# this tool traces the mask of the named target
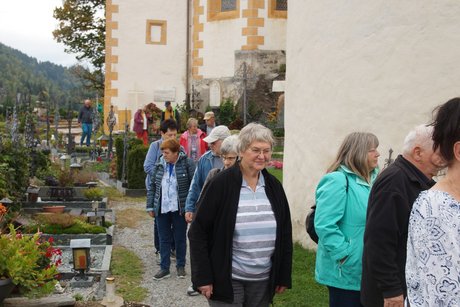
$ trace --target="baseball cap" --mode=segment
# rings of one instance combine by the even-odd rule
[[[206,120],[207,120],[214,117],[214,115],[215,117],[214,112],[210,111],[208,112],[206,112],[203,119]]]
[[[218,140],[223,140],[228,137],[230,136],[230,131],[227,126],[223,125],[221,125],[212,129],[211,133],[206,137],[203,140],[208,143],[212,143]]]

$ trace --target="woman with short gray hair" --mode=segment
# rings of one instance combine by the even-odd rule
[[[230,167],[234,165],[238,158],[238,135],[231,135],[225,139],[222,143],[220,150],[221,154],[220,156],[223,162],[223,168],[214,168],[210,170],[207,176],[203,186],[203,190],[205,189],[211,179],[217,174],[221,171]]]
[[[180,144],[184,149],[186,154],[190,158],[196,163],[200,157],[207,151],[207,145],[203,140],[206,135],[205,133],[201,131],[198,127],[198,123],[197,119],[193,118],[189,118],[187,122],[187,130],[180,137]]]
[[[281,183],[265,169],[271,158],[273,143],[272,131],[262,125],[251,123],[242,129],[238,138],[238,151],[240,159],[235,165],[217,174],[203,191],[197,205],[198,209],[189,231],[192,278],[193,285],[207,298],[210,306],[228,306],[233,303],[242,306],[268,306],[276,293],[281,293],[291,286],[292,250],[292,230],[289,206]]]

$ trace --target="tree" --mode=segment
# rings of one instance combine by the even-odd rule
[[[100,91],[104,89],[104,82],[105,44],[105,0],[63,0],[62,6],[55,8],[53,15],[58,22],[58,28],[53,33],[54,39],[66,46],[65,52],[76,54],[76,58],[81,61],[88,61],[91,65],[93,69],[85,68],[79,66],[74,69],[77,76],[87,81],[91,86]]]

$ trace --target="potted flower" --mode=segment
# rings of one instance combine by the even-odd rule
[[[12,287],[16,285],[21,293],[29,297],[37,297],[44,296],[53,292],[55,286],[58,273],[57,267],[60,263],[61,250],[53,248],[51,240],[46,241],[40,238],[40,232],[33,235],[23,235],[16,230],[12,224],[8,224],[4,229],[0,229],[0,279],[2,283],[8,285],[8,289],[2,289],[11,291]],[[4,212],[0,217],[3,223],[3,217],[6,213],[4,206],[0,204],[0,212]],[[9,294],[2,293],[0,297],[6,298]]]

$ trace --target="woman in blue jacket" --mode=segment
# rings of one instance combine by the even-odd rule
[[[193,175],[195,168],[193,161],[180,151],[180,145],[178,141],[174,139],[168,139],[163,141],[160,147],[162,155],[156,164],[154,169],[150,188],[147,192],[147,211],[151,217],[156,217],[160,242],[161,269],[152,278],[158,280],[170,277],[170,252],[173,236],[175,241],[177,278],[185,278],[186,238],[187,223],[184,216],[185,202]]]
[[[346,137],[342,144],[334,161],[327,170],[327,174],[321,179],[316,190],[316,204],[315,229],[319,238],[316,261],[315,277],[318,282],[327,286],[329,290],[329,306],[333,307],[354,306],[360,306],[360,288],[362,264],[363,239],[368,199],[371,187],[378,173],[378,158],[380,154],[377,150],[379,143],[377,137],[371,133],[353,132]]]

